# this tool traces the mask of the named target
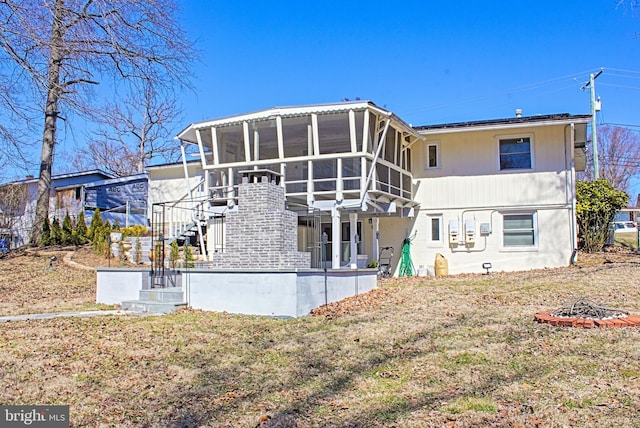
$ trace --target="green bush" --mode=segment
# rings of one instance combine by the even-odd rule
[[[193,262],[195,259],[192,252],[191,247],[192,246],[186,245],[185,244],[184,251],[184,255],[185,267],[190,268],[196,267],[195,266]]]
[[[121,227],[120,231],[123,235],[123,237],[138,237],[146,235],[148,229],[144,226],[138,225],[128,227],[122,228]]]
[[[43,224],[41,232],[39,239],[39,245],[45,247],[50,245],[51,243],[51,231],[50,222],[48,218],[45,218]]]
[[[172,269],[176,268],[179,257],[179,247],[177,241],[173,241],[171,244],[170,252],[169,257],[169,261]]]
[[[62,242],[62,230],[59,222],[57,218],[55,216],[51,223],[50,241],[50,245],[60,245]]]
[[[73,242],[76,245],[81,245],[87,242],[87,232],[88,234],[87,227],[85,218],[83,210],[81,211],[78,216],[74,233],[74,237]]]
[[[609,225],[614,219],[616,213],[628,203],[628,196],[625,192],[617,190],[605,179],[588,182],[576,182],[576,213],[579,229],[579,236],[581,243],[582,249],[587,252],[597,252],[602,250],[606,242],[610,232]]]
[[[102,229],[104,224],[101,215],[100,210],[98,207],[94,212],[91,219],[91,223],[89,228],[87,232],[87,236],[90,240],[94,241],[94,235],[97,231]]]
[[[68,245],[72,243],[73,233],[73,225],[70,217],[67,211],[63,220],[61,234],[61,245]]]

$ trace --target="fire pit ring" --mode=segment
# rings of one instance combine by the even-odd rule
[[[610,308],[596,303],[585,297],[581,297],[573,302],[558,309],[540,312],[535,314],[534,318],[537,322],[549,324],[555,326],[573,327],[592,328],[596,327],[601,328],[634,327],[640,326],[640,316],[630,314],[625,311]]]

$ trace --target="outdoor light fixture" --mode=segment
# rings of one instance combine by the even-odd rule
[[[486,273],[483,274],[488,275],[490,274],[489,270],[492,268],[492,264],[490,262],[486,262],[482,264],[482,268],[485,269],[486,269]]]

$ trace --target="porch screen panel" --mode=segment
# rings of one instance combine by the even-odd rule
[[[376,174],[377,182],[376,189],[385,192],[389,192],[389,169],[387,166],[380,164],[376,164]]]
[[[259,147],[257,159],[278,159],[279,155],[278,153],[276,119],[274,118],[266,121],[262,121],[254,123],[255,130],[257,130],[259,137],[258,141]]]
[[[346,158],[342,160],[342,166],[343,186],[344,190],[357,190],[360,188],[361,160],[360,158]]]
[[[308,155],[308,127],[311,123],[311,119],[307,116],[301,117],[283,117],[282,122],[284,150],[284,155],[286,158],[290,158]]]
[[[396,134],[395,129],[390,126],[387,132],[385,140],[384,155],[384,159],[390,162],[394,163],[394,154],[395,148]]]
[[[364,117],[365,112],[363,111],[357,111],[359,112],[355,112],[355,116],[356,138],[356,145],[359,152],[361,149],[362,139],[363,135]]]
[[[400,193],[400,189],[401,175],[399,171],[392,169],[390,169],[390,193],[395,194],[393,195],[401,196]]]
[[[407,174],[402,174],[402,194],[401,196],[408,199],[412,199],[412,184],[411,177]]]
[[[369,115],[369,124],[368,143],[367,148],[368,146],[368,152],[371,153],[375,152],[375,151],[377,147],[378,146],[374,147],[374,140],[376,133],[376,123],[378,119],[377,118],[373,113],[368,113]]]
[[[328,159],[326,160],[317,160],[313,162],[313,170],[314,186],[316,191],[336,191],[337,163],[337,159]]]
[[[350,135],[350,130],[348,113],[318,115],[318,130],[320,150],[320,154],[347,153],[351,152]]]
[[[244,140],[242,126],[239,125],[218,128],[218,136],[219,152],[221,159],[221,163],[243,162],[245,161]]]

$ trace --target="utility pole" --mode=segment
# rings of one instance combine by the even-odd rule
[[[590,74],[590,79],[581,89],[584,91],[586,87],[590,87],[590,102],[592,119],[591,120],[592,142],[593,165],[594,171],[594,180],[599,179],[599,173],[598,150],[597,141],[596,118],[596,112],[600,110],[600,104],[599,99],[596,103],[595,92],[595,79],[604,72],[602,68],[597,74]]]

